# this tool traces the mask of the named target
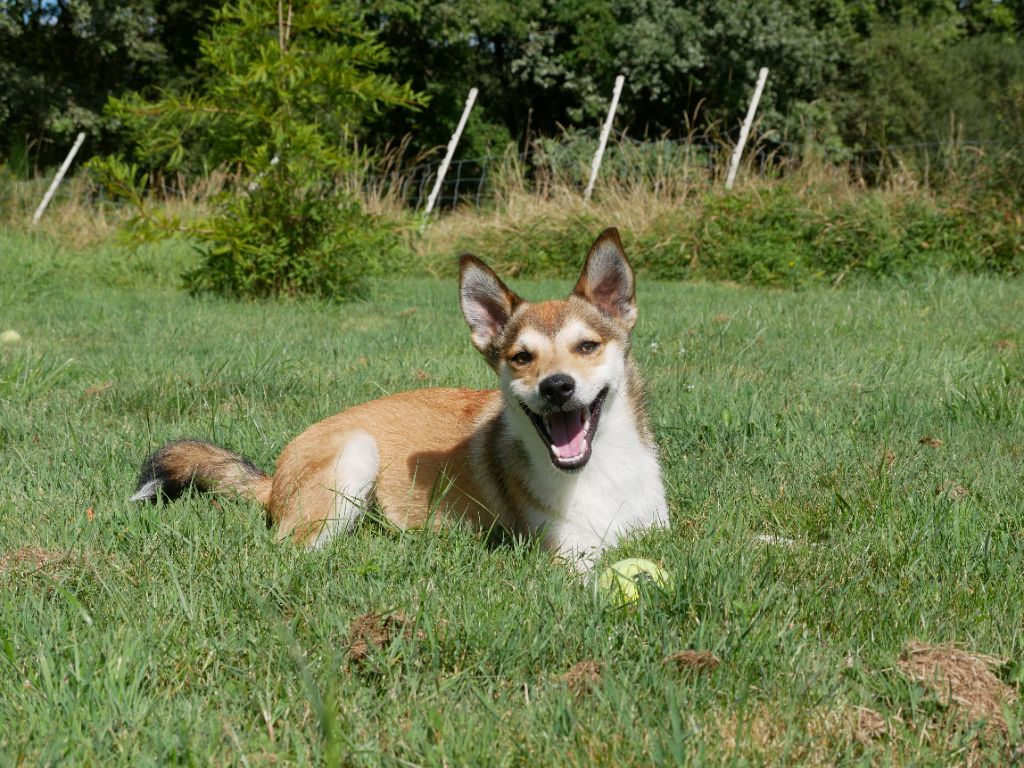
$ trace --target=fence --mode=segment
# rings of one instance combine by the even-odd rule
[[[478,207],[491,203],[512,183],[542,197],[557,188],[584,189],[596,138],[585,133],[566,138],[537,140],[527,152],[497,154],[452,160],[436,204],[447,209],[461,206]],[[600,185],[623,188],[670,189],[673,185],[715,181],[724,171],[732,145],[724,138],[705,136],[684,141],[666,139],[639,141],[622,135],[607,150],[602,164]],[[1010,143],[978,141],[904,143],[856,150],[813,148],[823,161],[844,166],[852,176],[876,184],[903,169],[913,169],[927,187],[930,177],[970,172],[992,152],[1011,149]],[[362,182],[366,196],[394,199],[412,210],[422,208],[435,181],[441,161],[432,161],[385,173],[367,175]],[[810,146],[763,138],[752,146],[746,160],[746,173],[761,177],[781,177],[803,166]]]
[[[436,204],[443,209],[492,205],[507,189],[521,189],[544,197],[555,190],[571,189],[583,194],[597,137],[596,131],[581,132],[534,140],[527,150],[452,160]],[[663,139],[640,140],[621,134],[606,149],[598,186],[671,192],[674,188],[697,183],[715,183],[723,173],[733,144],[725,136],[700,135],[684,140]],[[843,164],[852,176],[876,183],[909,166],[927,187],[930,181],[952,173],[967,174],[993,153],[1013,149],[1008,142],[959,141],[901,144],[855,150],[814,148],[829,163]],[[406,166],[397,165],[384,173],[365,173],[357,182],[366,198],[386,198],[411,210],[422,209],[433,186],[441,160]],[[799,168],[806,160],[809,146],[762,137],[751,146],[745,161],[745,174],[760,177],[781,177]],[[151,178],[148,191],[158,197],[199,201],[231,180],[190,182],[184,178]],[[79,175],[58,190],[54,201],[83,200],[94,205],[121,205],[101,188]],[[9,209],[36,206],[46,182],[42,181],[16,191],[13,185],[0,184],[0,205]]]

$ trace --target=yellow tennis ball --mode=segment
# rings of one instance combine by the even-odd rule
[[[596,590],[599,595],[618,605],[623,606],[637,601],[642,588],[653,587],[664,590],[671,586],[671,576],[664,568],[649,560],[641,558],[627,558],[610,565],[601,572],[596,583]]]
[[[0,335],[0,343],[9,344],[14,344],[21,341],[21,336],[16,330],[4,330]]]

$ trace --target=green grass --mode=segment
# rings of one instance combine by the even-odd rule
[[[169,437],[200,436],[242,451],[268,469],[286,442],[313,421],[368,398],[423,385],[489,387],[492,375],[470,345],[452,282],[407,279],[377,282],[361,304],[247,303],[191,298],[175,288],[176,276],[194,257],[175,244],[130,256],[103,249],[71,253],[45,240],[0,233],[0,329],[18,329],[24,342],[0,348],[0,555],[32,545],[65,558],[0,568],[0,762],[7,764],[163,764],[540,765],[894,763],[1000,762],[1020,741],[1021,704],[1007,706],[1008,736],[968,723],[926,688],[900,675],[897,660],[907,642],[949,643],[1009,660],[998,674],[1018,686],[1024,657],[1024,496],[1024,282],[983,277],[923,276],[908,283],[788,292],[721,285],[640,282],[636,351],[650,383],[651,405],[672,511],[673,528],[626,544],[608,557],[639,555],[659,560],[675,575],[672,588],[625,610],[607,609],[542,550],[517,544],[489,547],[469,530],[398,533],[369,521],[316,554],[274,543],[256,506],[194,497],[165,508],[127,503],[142,455]],[[348,658],[349,622],[369,611],[401,611],[411,626],[358,664]],[[661,659],[681,649],[711,650],[722,662],[711,672],[677,672]],[[602,664],[602,680],[591,693],[573,693],[561,676],[584,659]],[[861,742],[852,725],[856,706],[871,708],[889,721],[890,734]],[[567,291],[570,283],[515,282],[531,298]]]

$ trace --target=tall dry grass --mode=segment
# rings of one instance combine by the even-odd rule
[[[137,210],[125,201],[112,198],[101,186],[95,183],[85,170],[63,181],[36,225],[32,223],[33,216],[51,182],[51,178],[41,177],[26,180],[0,177],[0,225],[15,232],[36,234],[52,238],[68,247],[81,249],[115,241],[137,216]],[[150,197],[151,204],[159,206],[168,218],[191,219],[202,215],[207,211],[206,201],[228,184],[226,175],[218,173],[192,182],[177,178],[174,185],[160,185],[159,191]]]
[[[967,145],[956,133],[933,155],[889,153],[870,179],[852,162],[840,162],[811,145],[801,150],[797,163],[763,138],[751,141],[732,195],[743,200],[742,212],[723,205],[725,172],[732,147],[724,137],[705,133],[684,143],[656,140],[638,143],[623,134],[610,144],[592,200],[583,197],[595,140],[592,136],[568,133],[554,139],[535,139],[526,154],[514,145],[488,161],[486,189],[480,204],[448,204],[426,220],[410,200],[410,187],[429,191],[443,147],[415,154],[409,136],[375,155],[355,147],[356,165],[336,183],[345,196],[358,198],[367,209],[406,234],[407,272],[450,274],[453,253],[460,249],[488,249],[500,259],[503,243],[518,242],[521,248],[503,266],[511,272],[530,272],[536,266],[527,252],[536,245],[564,251],[577,245],[573,231],[586,230],[591,237],[600,227],[617,226],[652,252],[663,253],[678,241],[697,245],[710,217],[758,215],[758,208],[778,206],[778,187],[793,193],[805,211],[832,219],[860,208],[858,216],[871,216],[876,209],[898,212],[914,205],[935,208],[940,197],[943,209],[975,210],[982,200],[986,206],[1004,205],[1007,196],[997,190],[1012,184],[1012,157],[998,157]],[[9,229],[41,232],[77,249],[116,239],[136,213],[129,205],[110,198],[83,172],[66,180],[38,226],[32,228],[31,217],[49,179],[22,181],[0,176],[0,222]],[[158,191],[149,200],[169,217],[186,219],[203,215],[213,194],[231,184],[231,177],[221,174],[189,183],[179,178],[169,185],[150,185]]]

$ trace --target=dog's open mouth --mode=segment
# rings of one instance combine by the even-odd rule
[[[524,404],[520,403],[541,437],[548,446],[552,462],[556,468],[569,471],[581,469],[590,458],[603,402],[608,392],[607,386],[598,395],[590,405],[570,411],[555,411],[541,415],[535,413]]]

